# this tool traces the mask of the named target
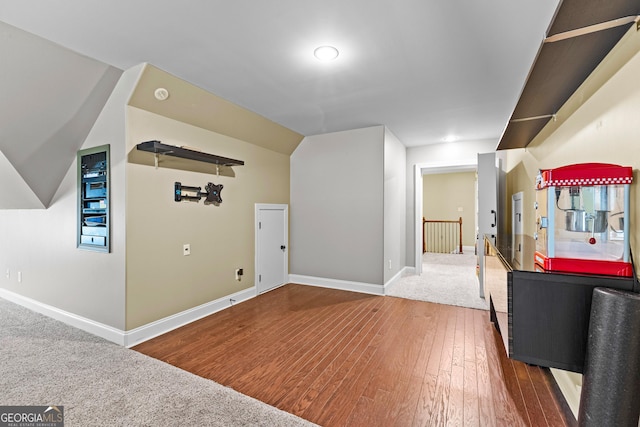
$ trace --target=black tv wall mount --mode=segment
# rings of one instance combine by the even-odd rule
[[[201,187],[188,186],[184,186],[179,182],[174,182],[174,199],[176,202],[187,201],[200,201],[204,196],[205,200],[204,204],[213,204],[217,206],[222,203],[221,192],[223,188],[223,184],[216,185],[210,182],[206,184],[205,191],[202,191]],[[194,194],[187,194],[192,193]]]

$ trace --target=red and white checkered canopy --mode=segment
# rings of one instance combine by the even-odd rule
[[[633,171],[631,167],[599,163],[584,163],[565,166],[553,169],[541,169],[537,178],[536,188],[541,189],[551,186],[583,186],[612,185],[631,184],[633,179]]]

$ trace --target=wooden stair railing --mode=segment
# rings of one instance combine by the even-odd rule
[[[462,216],[457,220],[428,220],[423,217],[423,225],[422,229],[423,239],[423,253],[427,253],[427,246],[429,246],[430,252],[443,253],[450,253],[457,249],[457,253],[463,254],[462,241]],[[426,232],[428,228],[429,233]]]

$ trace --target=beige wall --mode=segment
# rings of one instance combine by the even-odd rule
[[[426,219],[439,220],[456,220],[461,216],[463,220],[463,245],[472,247],[475,243],[475,192],[476,172],[460,172],[458,173],[428,174],[423,176],[423,215]]]
[[[245,165],[232,167],[231,176],[216,176],[215,166],[194,162],[183,162],[182,166],[196,170],[209,166],[209,173],[163,167],[162,160],[158,169],[151,165],[128,162],[127,167],[127,202],[126,206],[127,244],[126,330],[131,329],[210,301],[229,295],[254,285],[254,203],[289,203],[289,156],[272,151],[232,138],[128,106],[127,150],[130,160],[140,155],[135,148],[136,143],[155,139],[167,144],[192,147],[205,152],[244,161]],[[223,202],[218,206],[192,202],[174,202],[173,189],[177,180],[184,185],[204,187],[209,182],[225,185],[221,195]],[[244,268],[244,276],[241,282],[235,281],[235,268]],[[188,242],[191,246],[191,256],[182,256],[182,246]],[[170,166],[168,158],[165,165]]]

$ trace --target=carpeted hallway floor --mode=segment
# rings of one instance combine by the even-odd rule
[[[423,254],[423,271],[421,276],[414,275],[403,277],[392,284],[387,291],[386,295],[463,307],[488,310],[488,301],[479,297],[479,284],[476,272],[476,256],[471,250],[463,254],[450,254],[428,253]]]

